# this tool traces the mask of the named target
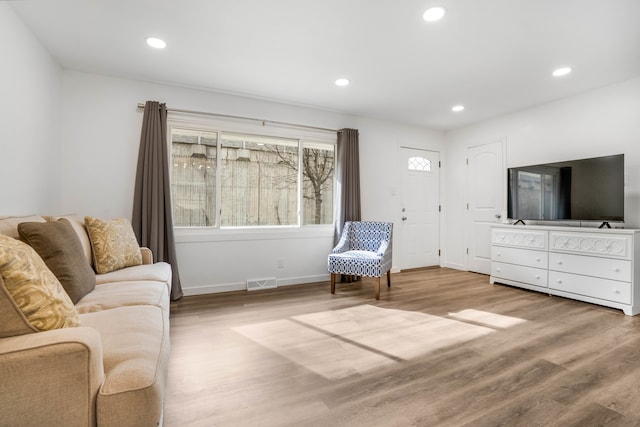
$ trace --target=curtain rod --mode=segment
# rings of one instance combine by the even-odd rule
[[[229,115],[219,113],[215,113],[181,109],[167,108],[167,112],[174,112],[219,117],[248,120],[260,122],[264,125],[267,124],[272,124],[316,130],[338,133],[340,133],[340,130],[318,127],[285,122],[261,119],[243,116]],[[143,103],[138,103],[137,106],[138,109],[144,110],[145,104]]]

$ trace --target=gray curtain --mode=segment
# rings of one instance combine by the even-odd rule
[[[338,132],[336,159],[337,165],[336,164],[337,201],[334,240],[334,244],[338,241],[344,225],[345,221],[361,221],[361,213],[360,179],[359,156],[359,133],[357,129],[343,129]]]
[[[154,260],[167,262],[171,265],[173,274],[172,281],[171,300],[177,300],[183,296],[179,277],[174,235],[173,231],[169,173],[169,162],[167,144],[167,112],[166,105],[153,101],[147,101],[144,110],[134,194],[134,199],[132,221],[133,228],[141,246],[148,247],[153,252]]]

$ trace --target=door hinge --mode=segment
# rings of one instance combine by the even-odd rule
[[[469,165],[469,160],[470,159],[466,158],[466,165]]]
[[[438,253],[439,258],[441,255],[441,251],[439,248]]]
[[[441,161],[439,161],[438,164],[439,168],[441,168]]]
[[[468,256],[469,252],[469,248],[466,248],[466,253]]]
[[[442,208],[441,210],[442,206],[440,205],[439,204],[438,211],[441,212]]]
[[[469,204],[467,201],[466,205],[466,209],[469,210]]]

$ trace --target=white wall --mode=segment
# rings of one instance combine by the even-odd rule
[[[364,219],[394,221],[399,218],[399,206],[393,191],[398,188],[397,158],[400,145],[441,151],[443,147],[443,133],[372,119],[368,119],[305,107],[173,86],[115,78],[66,70],[63,77],[63,164],[61,206],[63,212],[73,212],[104,217],[131,216],[134,181],[142,115],[136,108],[138,103],[150,100],[166,102],[168,107],[251,117],[337,129],[345,127],[358,128],[360,132],[362,204]],[[245,288],[245,280],[276,277],[281,285],[327,280],[326,257],[332,246],[333,231],[329,226],[309,230],[259,231],[251,233],[241,233],[224,230],[207,235],[178,232],[178,260],[182,283],[186,294],[202,293]]]
[[[640,228],[640,78],[631,80],[551,103],[450,132],[446,134],[447,158],[445,201],[446,210],[444,265],[466,267],[464,226],[466,213],[466,179],[465,154],[468,147],[506,139],[506,151],[507,167],[624,153],[626,182],[625,193],[625,227],[630,228]]]
[[[0,215],[20,215],[49,212],[57,208],[60,171],[60,113],[62,70],[17,16],[7,2],[0,2],[0,98]]]

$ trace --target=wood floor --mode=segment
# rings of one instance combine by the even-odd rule
[[[440,268],[394,273],[391,290],[383,286],[379,302],[373,298],[373,278],[350,284],[338,284],[335,296],[329,293],[329,282],[247,293],[243,292],[182,298],[171,306],[171,355],[165,407],[165,427],[210,426],[640,426],[640,316],[626,317],[621,311],[501,285],[489,285],[488,276]]]

